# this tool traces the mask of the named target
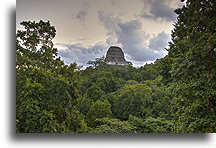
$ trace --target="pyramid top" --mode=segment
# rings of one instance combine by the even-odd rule
[[[124,54],[121,48],[117,46],[111,46],[108,50],[106,55],[105,62],[110,65],[128,65],[128,62],[125,60],[124,55]]]

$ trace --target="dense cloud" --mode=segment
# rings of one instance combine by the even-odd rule
[[[142,30],[142,23],[138,20],[133,20],[125,22],[123,22],[118,18],[100,11],[101,12],[98,13],[99,19],[107,30],[108,39],[112,38],[113,41],[116,41],[116,44],[121,46],[126,54],[126,58],[131,61],[141,62],[143,63],[156,60],[157,58],[161,58],[165,56],[167,53],[165,49],[165,48],[170,40],[170,39],[169,35],[163,32],[152,38]],[[109,44],[109,42],[106,43]]]
[[[149,48],[154,49],[159,52],[159,51],[164,50],[164,46],[165,48],[168,44],[168,41],[172,40],[171,39],[171,37],[167,34],[163,32],[160,33],[155,37],[150,40],[149,44]]]
[[[144,61],[142,62],[152,61],[156,60],[156,59],[164,57],[167,53],[165,49],[169,40],[170,40],[169,35],[163,32],[152,38],[149,38],[149,34],[148,36],[141,28],[141,23],[138,21],[132,21],[128,22],[119,24],[121,31],[117,33],[118,43],[122,44],[123,48],[130,59],[134,61]]]
[[[77,62],[78,64],[79,65],[86,66],[88,65],[87,62],[94,59],[99,58],[105,55],[106,51],[108,47],[104,44],[102,43],[98,43],[93,46],[89,47],[85,47],[81,44],[60,44],[59,42],[58,46],[59,44],[62,48],[59,50],[58,54],[63,58],[65,63],[68,64],[72,63],[73,62]]]
[[[167,4],[167,0],[143,0],[144,4],[144,7],[141,13],[140,14],[141,17],[149,19],[163,21],[161,20],[172,21],[176,21],[177,16],[174,12],[175,9],[170,6],[168,2]]]

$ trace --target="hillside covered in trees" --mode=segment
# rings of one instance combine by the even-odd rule
[[[16,132],[19,133],[199,133],[205,133],[216,132],[215,105],[216,92],[215,75],[215,69],[216,65],[215,60],[216,37],[215,28],[216,24],[215,9],[215,0],[187,0],[186,5],[174,11],[178,14],[178,20],[174,23],[175,28],[172,33],[172,42],[169,43],[168,54],[166,57],[157,60],[152,64],[146,64],[139,68],[135,68],[130,65],[124,66],[114,66],[108,65],[104,62],[104,58],[99,58],[94,61],[89,62],[90,66],[83,70],[79,69],[75,62],[65,66],[63,61],[57,56],[58,50],[53,47],[52,39],[55,37],[56,33],[55,27],[48,22],[41,21],[39,22],[21,22],[25,29],[17,31],[16,38]]]

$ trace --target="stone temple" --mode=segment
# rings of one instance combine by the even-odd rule
[[[111,46],[108,50],[106,55],[105,62],[110,65],[129,65],[130,62],[126,61],[124,57],[124,54],[121,48],[117,46]]]

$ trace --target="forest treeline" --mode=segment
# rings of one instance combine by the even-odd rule
[[[58,51],[54,46],[52,40],[56,34],[55,27],[48,22],[41,21],[37,22],[24,21],[20,24],[25,28],[22,30],[18,30],[16,36],[16,132],[19,133],[162,133],[196,133],[200,132],[205,133],[216,132],[215,107],[215,96],[216,92],[215,77],[215,55],[216,31],[215,0],[187,0],[186,5],[181,8],[174,10],[178,17],[174,25],[175,27],[171,35],[173,41],[169,43],[168,54],[166,57],[157,60],[152,64],[146,64],[139,68],[135,68],[131,66],[112,66],[108,65],[104,62],[104,58],[99,58],[94,61],[89,62],[90,66],[83,70],[79,69],[76,63],[65,65],[63,61],[57,55]]]

